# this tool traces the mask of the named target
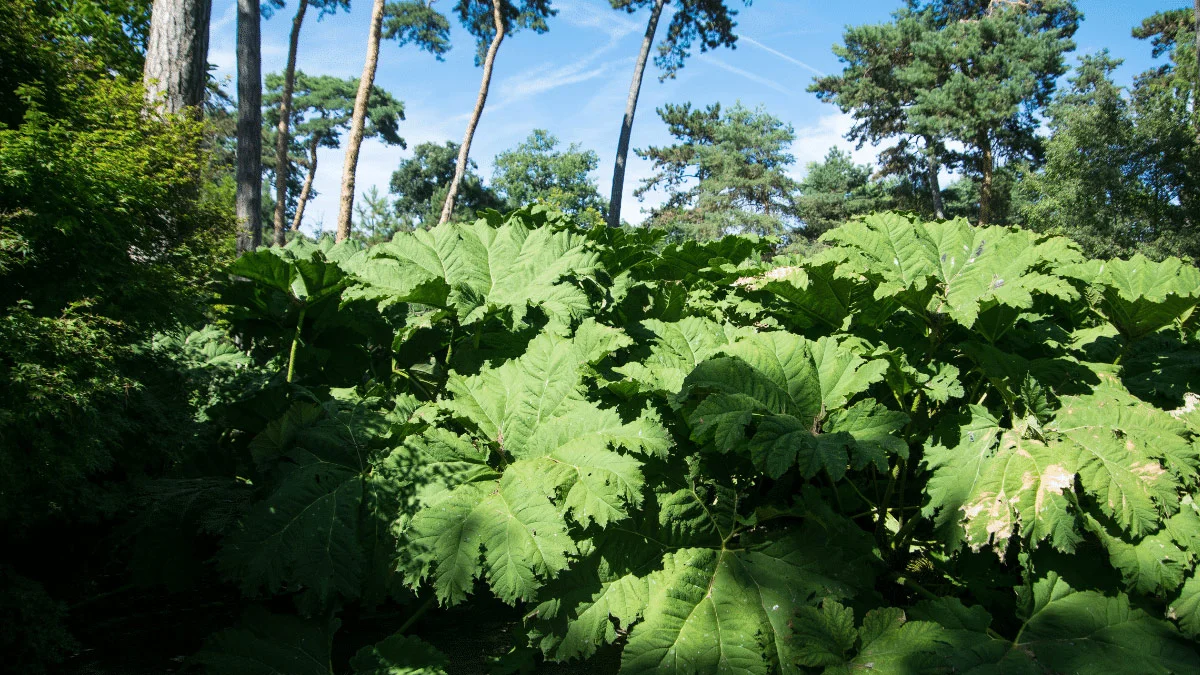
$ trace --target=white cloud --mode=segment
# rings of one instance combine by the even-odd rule
[[[627,13],[615,11],[602,5],[598,6],[593,2],[580,2],[576,0],[558,0],[556,7],[558,11],[558,17],[575,26],[586,28],[592,28],[603,32],[608,35],[610,41],[617,41],[633,33],[644,30],[644,26],[638,22],[630,19]]]
[[[502,100],[496,107],[498,108],[514,101],[526,98],[564,86],[590,80],[603,75],[608,69],[608,65],[604,64],[594,67],[588,67],[593,59],[555,68],[549,63],[505,79],[496,88],[504,93]]]
[[[227,6],[225,10],[220,17],[210,23],[210,34],[213,33],[223,32],[232,26],[236,20],[237,10],[236,2]]]
[[[844,137],[853,125],[853,119],[850,115],[838,112],[825,115],[819,118],[815,124],[796,129],[796,139],[793,144],[792,151],[796,159],[795,167],[792,172],[798,179],[805,174],[808,163],[822,161],[832,146],[850,153],[855,163],[876,165],[877,147],[868,145],[858,150],[855,145]]]

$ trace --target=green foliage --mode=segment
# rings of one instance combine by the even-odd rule
[[[130,81],[140,81],[143,64],[143,54],[148,34],[151,0],[74,0],[70,2],[40,2],[36,0],[14,0],[6,5],[4,15],[0,20],[0,57],[5,66],[0,76],[0,125],[12,129],[19,127],[30,107],[30,91],[21,92],[24,86],[37,87],[35,99],[40,109],[54,116],[60,115],[75,107],[81,81],[106,78],[112,73]]]
[[[663,246],[664,232],[580,228],[546,208],[408,232],[370,249],[301,245],[249,255],[236,264],[222,298],[239,299],[231,316],[259,367],[278,374],[286,351],[297,364],[295,381],[266,383],[211,419],[232,429],[251,503],[225,531],[219,563],[248,596],[289,600],[297,613],[220,634],[201,658],[216,671],[246,654],[315,654],[313,672],[347,671],[328,654],[351,654],[354,672],[438,672],[447,662],[420,641],[424,611],[460,617],[488,606],[523,625],[514,657],[569,661],[620,652],[621,672],[1181,672],[1198,669],[1195,570],[1200,543],[1200,513],[1190,496],[1200,482],[1200,430],[1178,387],[1152,387],[1139,351],[1172,341],[1194,350],[1195,269],[1172,261],[1089,261],[1067,240],[1007,227],[974,228],[962,220],[928,223],[893,214],[874,215],[826,233],[815,257],[761,262],[764,244],[744,237]],[[347,615],[395,602],[409,618],[398,633],[373,646],[350,634],[328,648],[339,608]],[[367,354],[353,383],[318,369],[318,336],[335,326],[356,326]]]
[[[605,205],[590,174],[599,166],[599,159],[595,152],[582,150],[578,144],[572,144],[564,150],[556,150],[559,143],[557,138],[545,130],[536,129],[521,144],[496,156],[492,186],[512,206],[522,206],[542,202],[561,210],[566,214],[578,220],[586,215],[592,223],[602,222]]]
[[[553,9],[549,0],[497,0],[501,2],[500,11],[506,34],[510,36],[522,29],[528,29],[538,33],[545,33],[548,29],[547,19],[557,14],[557,10]],[[482,64],[490,43],[496,31],[493,15],[493,5],[491,0],[457,0],[453,11],[458,14],[460,22],[469,33],[476,38],[476,50],[475,61],[477,66]]]
[[[894,199],[888,194],[890,186],[872,179],[873,168],[869,165],[855,165],[848,153],[839,150],[835,147],[830,149],[822,162],[810,162],[806,168],[805,178],[797,185],[800,194],[796,201],[797,216],[804,224],[804,233],[807,238],[814,239],[830,229],[847,222],[856,216],[887,210]]]
[[[666,190],[667,202],[651,214],[649,224],[677,232],[682,236],[704,240],[717,238],[727,234],[752,233],[760,236],[785,234],[794,227],[796,182],[785,173],[795,159],[786,150],[795,137],[792,127],[760,109],[751,110],[738,104],[723,113],[719,103],[697,111],[689,104],[668,105],[658,111],[679,143],[663,148],[653,147],[635,151],[638,156],[652,161],[657,173],[644,181],[634,193],[639,197],[655,189]]]
[[[738,36],[732,32],[736,26],[737,10],[730,8],[724,0],[682,0],[670,4],[673,10],[666,35],[660,42],[655,62],[662,72],[659,80],[674,79],[690,55],[693,43],[699,43],[701,53],[723,47],[734,47]],[[609,0],[613,8],[631,13],[652,4],[655,0]]]
[[[1046,144],[1046,164],[1042,172],[1027,172],[1019,184],[1018,210],[1034,229],[1066,233],[1079,240],[1090,254],[1103,257],[1126,256],[1139,252],[1158,260],[1170,255],[1196,258],[1198,249],[1191,224],[1196,208],[1196,118],[1187,101],[1195,97],[1195,50],[1194,23],[1191,10],[1174,10],[1154,15],[1133,31],[1135,37],[1152,40],[1154,57],[1169,55],[1169,63],[1139,75],[1128,91],[1112,82],[1112,72],[1120,63],[1105,52],[1081,59],[1070,89],[1062,93],[1049,108],[1053,133]]]
[[[225,261],[223,232],[232,226],[232,211],[205,198],[197,183],[208,154],[202,148],[207,128],[191,119],[147,120],[143,114],[144,94],[139,85],[150,3],[141,1],[18,2],[6,3],[0,26],[0,198],[0,482],[0,546],[6,553],[0,576],[0,607],[6,627],[4,668],[33,674],[59,668],[82,648],[89,621],[71,622],[74,609],[129,583],[129,534],[142,485],[163,475],[167,468],[200,443],[193,402],[205,395],[172,353],[153,348],[154,335],[200,319],[211,294],[210,272]]]
[[[159,462],[160,451],[121,450],[128,440],[156,424],[135,375],[160,366],[134,349],[153,332],[199,316],[204,275],[220,259],[217,232],[228,221],[225,213],[195,197],[200,125],[183,119],[151,124],[142,119],[140,89],[114,81],[93,82],[69,118],[56,119],[34,107],[19,128],[0,131],[0,198],[6,206],[0,220],[5,245],[0,251],[0,272],[6,290],[0,294],[0,380],[4,383],[0,406],[1,462],[8,468],[0,512],[29,528],[42,518],[75,511],[81,498],[97,517],[114,509],[100,485],[87,484],[93,476],[116,468],[137,473],[146,461]],[[29,459],[42,453],[56,457],[54,465]]]
[[[995,177],[1002,159],[1039,161],[1037,113],[1047,105],[1058,77],[1065,72],[1062,54],[1075,48],[1071,39],[1078,25],[1078,13],[1071,0],[1045,0],[1034,2],[931,0],[927,2],[912,1],[895,13],[893,23],[849,28],[835,52],[847,65],[842,74],[819,78],[810,89],[856,117],[850,137],[862,143],[894,139],[896,144],[884,151],[883,163],[889,172],[912,175],[915,182],[927,182],[941,165],[955,165],[981,182],[979,220],[984,223],[1002,222]],[[945,146],[948,141],[956,141],[965,148],[951,153]]]
[[[411,230],[411,223],[402,221],[396,213],[394,201],[385,194],[381,194],[375,186],[371,186],[362,196],[361,200],[355,205],[355,219],[352,233],[364,239],[367,245],[390,241],[397,232]]]
[[[459,145],[450,141],[442,145],[430,142],[414,146],[412,158],[402,160],[390,179],[390,193],[395,195],[395,212],[402,220],[416,227],[437,223],[442,205],[454,175]],[[468,160],[468,167],[464,174],[455,203],[453,220],[469,220],[478,211],[504,208],[504,200],[486,185],[476,172],[477,166],[473,160]]]

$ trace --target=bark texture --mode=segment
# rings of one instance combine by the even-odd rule
[[[1197,61],[1197,79],[1195,85],[1196,89],[1193,93],[1193,114],[1197,130],[1197,137],[1200,141],[1200,0],[1195,0],[1194,5],[1195,35],[1195,46]]]
[[[486,102],[496,55],[505,35],[505,27],[501,11],[501,0],[492,0],[493,16],[495,34],[489,46],[483,66],[483,74],[480,90],[458,154],[454,177],[450,185],[438,224],[448,223],[452,213],[458,190],[466,169],[471,143]]]
[[[289,48],[280,105],[280,118],[277,128],[275,156],[276,160],[275,179],[276,202],[273,216],[274,240],[275,245],[281,246],[285,244],[286,224],[286,208],[287,186],[290,170],[288,159],[288,147],[290,143],[289,129],[299,35],[309,0],[299,0],[290,36]]]
[[[261,246],[262,134],[261,107],[262,82],[261,77],[261,44],[260,29],[261,17],[259,0],[238,0],[237,31],[237,82],[238,96],[236,212],[240,227],[237,242],[238,254]]]
[[[292,231],[298,231],[301,224],[305,208],[306,202],[310,193],[317,165],[319,136],[314,135],[309,145],[308,169],[298,201],[296,212],[291,227]]]
[[[343,170],[339,211],[336,232],[336,241],[341,242],[350,236],[351,230],[357,162],[363,138],[367,107],[377,67],[381,30],[385,6],[384,0],[374,0],[369,31],[366,59],[356,95]]]
[[[659,20],[667,0],[656,0],[651,13],[635,68],[629,92],[616,153],[607,222],[609,227],[619,227],[621,222],[621,212],[624,182],[632,128],[642,81]]]
[[[170,114],[179,113],[191,108],[198,115],[205,96],[211,0],[154,0],[153,5],[143,74],[148,109]]]
[[[993,181],[994,169],[994,155],[990,139],[985,135],[980,142],[980,148],[982,152],[982,178],[980,192],[980,198],[979,225],[985,225],[990,224],[992,217]]]
[[[945,220],[944,205],[939,178],[940,166],[934,150],[932,141],[926,137],[925,141],[927,162],[927,179],[929,183],[933,207],[936,219]]]

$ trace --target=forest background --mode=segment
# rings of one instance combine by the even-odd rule
[[[27,672],[130,662],[248,673],[265,649],[285,663],[305,643],[321,655],[307,672],[367,672],[414,655],[437,662],[410,634],[473,612],[499,640],[476,651],[499,669],[527,671],[601,650],[632,672],[653,672],[664,603],[576,612],[592,600],[557,594],[555,583],[595,582],[611,551],[640,550],[634,582],[648,588],[672,566],[670,554],[604,539],[618,520],[679,522],[676,499],[734,509],[689,520],[677,534],[713,583],[726,552],[788,549],[775,591],[792,599],[784,614],[844,645],[826,654],[812,636],[743,604],[733,637],[752,672],[799,672],[871,660],[872,640],[936,632],[904,658],[946,660],[947,638],[979,645],[983,661],[1100,659],[1062,637],[1099,614],[1117,618],[1106,628],[1129,659],[1156,655],[1122,639],[1130,622],[1152,632],[1166,670],[1194,670],[1200,623],[1200,509],[1189,499],[1200,481],[1199,377],[1196,258],[1200,253],[1200,55],[1191,5],[953,0],[853,4],[855,14],[819,14],[807,3],[672,1],[714,21],[707,50],[667,11],[657,39],[680,48],[647,69],[618,219],[606,229],[607,179],[631,64],[649,0],[601,2],[485,1],[386,3],[404,16],[386,27],[374,92],[359,91],[367,147],[355,186],[339,170],[357,89],[365,3],[313,2],[300,44],[287,178],[276,193],[274,141],[281,108],[280,38],[296,5],[262,2],[265,62],[255,75],[231,80],[229,3],[212,7],[212,72],[190,71],[201,114],[161,115],[143,89],[150,0],[12,0],[0,17],[0,513],[0,621],[22,629],[0,636],[1,667]],[[1021,514],[1033,530],[972,521],[994,494],[944,486],[974,474],[970,449],[1007,484],[998,456],[1050,457],[1054,516]],[[421,472],[448,462],[465,514],[489,514],[500,490],[534,504],[508,521],[487,522],[487,542],[467,535],[462,551],[427,544],[451,529],[437,519],[449,486]],[[489,42],[489,9],[504,6],[514,12],[469,165],[454,158]],[[1097,496],[1113,482],[1074,459],[1076,410],[1093,413],[1133,508]],[[904,31],[879,30],[887,40],[922,38],[874,52],[928,57],[860,73],[840,44],[890,24],[894,10]],[[863,574],[818,601],[800,561],[844,548]],[[562,449],[599,456],[598,500],[579,495],[569,471],[523,471]],[[970,591],[970,630],[918,603]],[[811,526],[836,506],[827,544],[808,550],[790,523]],[[779,376],[761,350],[788,354],[787,402],[760,379]],[[1078,577],[1064,560],[1091,560],[1101,548],[1110,556],[1099,578]],[[526,413],[549,382],[563,395],[553,417]],[[336,244],[289,231],[293,222],[330,234],[335,210],[346,216]],[[503,545],[521,539],[560,548],[532,563]],[[1072,610],[1060,626],[1026,610],[1028,598]],[[885,161],[843,136],[880,133]],[[580,418],[595,421],[610,437],[569,438]],[[456,161],[462,188],[442,206]],[[204,6],[196,0],[157,0],[155,7]],[[522,491],[529,474],[557,482]],[[495,401],[513,419],[492,426]],[[727,597],[747,598],[741,576]]]
[[[653,111],[664,104],[681,102],[759,105],[796,129],[791,151],[796,160],[787,173],[799,181],[806,174],[808,163],[822,160],[832,146],[848,152],[857,164],[874,164],[877,150],[845,140],[851,119],[805,91],[814,76],[842,70],[830,46],[839,42],[845,26],[887,22],[899,3],[888,0],[864,0],[841,5],[811,0],[758,0],[738,17],[739,48],[700,54],[673,79],[660,83],[652,65],[642,90],[632,148],[667,144],[672,137]],[[495,155],[521,142],[533,128],[544,128],[562,140],[596,152],[602,160],[593,176],[607,198],[617,137],[613,130],[623,113],[630,73],[644,29],[643,16],[615,12],[596,0],[568,0],[553,3],[558,12],[547,35],[507,43],[496,67],[496,94],[485,110],[473,157],[482,176],[491,177]],[[358,168],[360,195],[373,186],[385,194],[398,159],[412,157],[412,148],[423,142],[457,141],[474,100],[478,72],[468,36],[458,24],[451,26],[452,42],[459,46],[446,54],[444,63],[433,64],[428,54],[384,43],[376,84],[405,100],[407,119],[402,128],[409,149],[395,148],[373,139],[365,140]],[[1152,14],[1182,6],[1167,0],[1094,0],[1078,3],[1084,18],[1075,37],[1078,47],[1065,61],[1071,67],[1079,56],[1107,48],[1125,63],[1114,72],[1115,83],[1128,87],[1136,76],[1157,64],[1145,42],[1130,35],[1133,27]],[[367,31],[366,4],[348,13],[340,12],[304,25],[301,67],[306,73],[358,78]],[[236,0],[214,0],[210,58],[217,81],[230,83],[235,74]],[[331,169],[316,178],[318,195],[306,209],[304,231],[331,230],[336,217],[341,149],[321,149],[320,164]],[[631,155],[621,218],[636,224],[667,197],[653,192],[640,201],[632,193],[653,172],[649,162]],[[290,15],[287,11],[262,24],[264,73],[280,72],[286,60]]]

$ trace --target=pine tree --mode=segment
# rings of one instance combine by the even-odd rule
[[[375,0],[372,11],[366,57],[355,100],[343,168],[339,212],[336,227],[336,239],[342,241],[349,237],[351,230],[357,164],[367,118],[367,110],[378,62],[380,38],[395,39],[400,47],[412,43],[440,59],[449,48],[449,23],[443,15],[432,8],[432,0],[407,0],[391,3]]]
[[[693,41],[699,41],[701,53],[722,46],[733,48],[738,37],[732,32],[736,24],[733,19],[737,12],[728,8],[724,0],[679,0],[672,16],[667,38],[661,43],[655,62],[664,71],[659,81],[675,77],[689,55]],[[631,82],[617,147],[608,212],[608,226],[619,227],[625,174],[633,123],[645,69],[661,16],[669,0],[609,0],[613,8],[631,13],[649,5],[651,10]],[[744,0],[748,6],[751,0]]]
[[[460,184],[467,169],[471,144],[486,102],[497,52],[505,36],[526,27],[537,33],[543,33],[549,30],[545,20],[556,13],[550,6],[549,0],[520,0],[520,4],[514,0],[459,0],[456,9],[462,24],[477,40],[476,65],[484,68],[477,100],[468,123],[455,165],[456,169],[444,201],[439,222],[444,223],[450,219]]]
[[[652,212],[650,222],[701,240],[719,237],[729,233],[786,234],[796,223],[795,195],[798,185],[786,172],[795,160],[787,151],[795,136],[792,127],[761,109],[748,109],[739,104],[723,112],[719,103],[695,110],[689,102],[682,105],[668,105],[658,111],[672,135],[680,141],[674,145],[635,151],[639,157],[652,161],[656,171],[635,193],[640,197],[654,189],[663,189],[668,195],[666,203]]]

